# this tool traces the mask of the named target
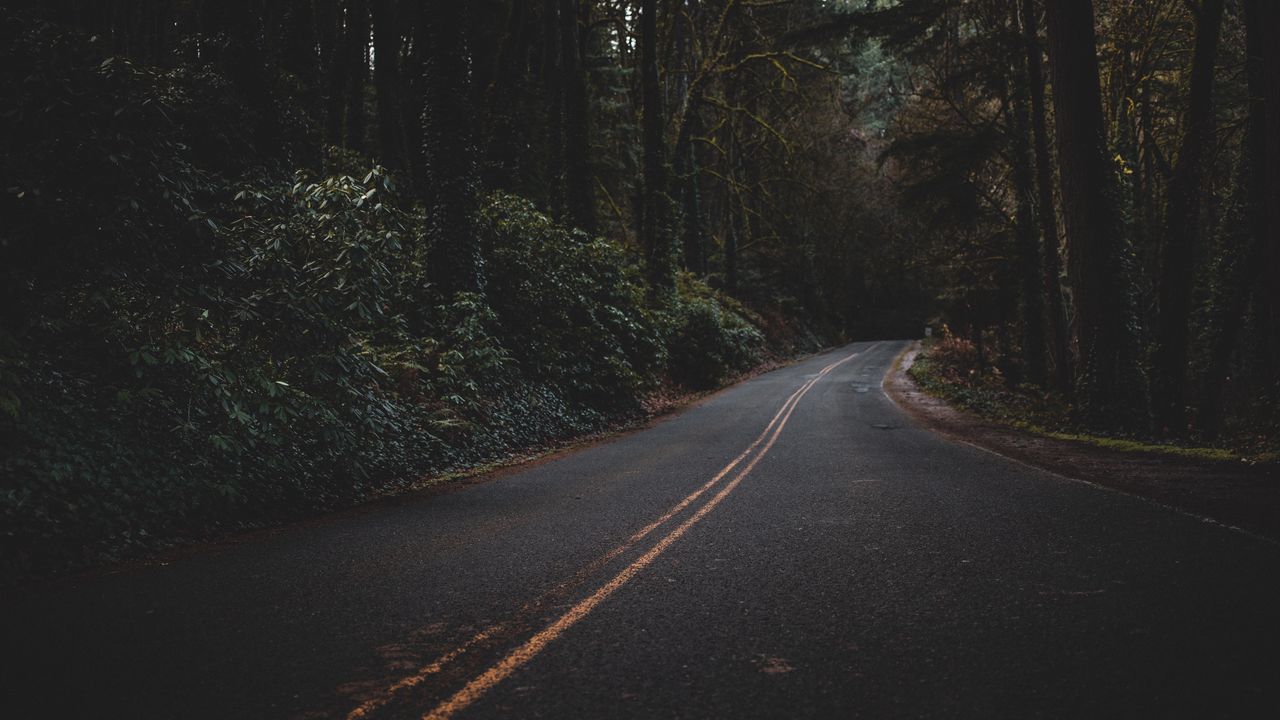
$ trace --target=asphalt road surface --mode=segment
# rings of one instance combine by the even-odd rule
[[[1280,717],[1280,546],[1151,503],[1039,471],[914,427],[881,389],[881,380],[904,342],[853,344],[745,382],[648,428],[456,491],[381,504],[190,553],[169,563],[70,578],[5,596],[0,714],[10,718],[259,718],[1150,717]]]

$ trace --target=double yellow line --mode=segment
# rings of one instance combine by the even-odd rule
[[[468,682],[464,687],[424,716],[424,720],[445,720],[470,705],[529,661],[649,565],[692,527],[703,519],[731,493],[771,449],[800,401],[815,384],[837,367],[858,355],[860,350],[828,365],[793,393],[783,404],[760,435],[741,453],[709,480],[657,519],[635,533],[592,565],[600,566],[626,552],[714,488],[737,467],[751,457],[732,479],[691,515],[659,540],[656,544],[603,585],[488,669]],[[419,685],[469,649],[497,634],[503,626],[496,625],[482,631],[468,641],[368,700],[349,713],[348,720],[356,720],[387,704],[401,691]]]

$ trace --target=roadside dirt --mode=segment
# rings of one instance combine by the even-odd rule
[[[1004,425],[955,408],[921,390],[907,372],[919,351],[918,343],[900,356],[884,381],[885,390],[914,420],[952,440],[970,443],[1036,467],[1145,498],[1280,542],[1280,468],[1273,464],[1253,466],[1238,462],[1191,459],[1158,453],[1120,451],[1076,441],[1046,437]]]

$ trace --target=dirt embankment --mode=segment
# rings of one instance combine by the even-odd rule
[[[1280,542],[1280,468],[1273,464],[1250,466],[1241,462],[1193,459],[1160,453],[1121,451],[1084,442],[1047,437],[1000,424],[957,409],[921,390],[907,372],[919,351],[918,343],[898,359],[883,385],[892,398],[920,424],[954,440],[971,443],[1025,463],[1072,478],[1083,480],[1149,499]]]

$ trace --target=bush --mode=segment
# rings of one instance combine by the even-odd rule
[[[526,377],[555,386],[571,403],[603,411],[635,410],[643,393],[654,385],[664,360],[664,350],[654,317],[644,306],[645,289],[638,269],[619,244],[558,225],[521,198],[500,194],[493,196],[482,211],[481,230],[488,282],[486,295],[501,322],[504,335]]]
[[[694,390],[709,389],[722,383],[731,375],[754,367],[763,360],[765,341],[759,330],[745,318],[741,307],[716,295],[709,287],[685,275],[679,285],[680,291],[673,311],[668,345],[670,357],[669,370],[672,379]]]

